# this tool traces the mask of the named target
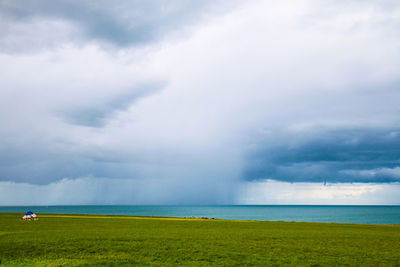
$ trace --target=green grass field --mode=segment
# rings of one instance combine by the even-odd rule
[[[1,266],[99,266],[164,265],[217,266],[247,265],[272,266],[283,265],[312,266],[400,266],[400,226],[308,223],[241,221],[186,219],[109,216],[61,215],[39,215],[40,220],[28,222],[18,221],[22,214],[0,214],[0,252]]]

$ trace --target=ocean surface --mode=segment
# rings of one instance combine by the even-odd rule
[[[400,206],[311,206],[307,205],[303,206],[293,205],[237,205],[215,206],[128,206],[101,205],[97,206],[0,206],[0,213],[13,212],[24,213],[30,210],[38,214],[43,213],[78,214],[126,215],[147,216],[182,217],[203,217],[223,219],[248,220],[279,221],[316,222],[352,223],[371,224],[400,224]]]

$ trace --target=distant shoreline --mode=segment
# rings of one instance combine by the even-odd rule
[[[249,222],[284,223],[297,223],[304,224],[302,223],[311,224],[328,224],[349,225],[384,226],[389,226],[400,227],[400,224],[377,224],[357,223],[323,222],[309,222],[301,221],[263,220],[250,220],[228,219],[211,218],[203,217],[177,217],[155,216],[147,216],[125,215],[113,215],[91,214],[66,214],[58,213],[60,214],[50,213],[38,213],[39,218],[63,218],[96,219],[143,219],[166,220],[171,220],[194,221],[215,221],[238,222]],[[16,216],[18,219],[24,213],[6,213],[0,212],[0,216]]]
[[[234,206],[230,205],[222,206],[113,206],[105,206],[44,206],[0,207],[0,213],[25,213],[30,210],[37,214],[69,214],[107,216],[112,215],[124,217],[129,216],[137,217],[191,218],[215,219],[249,221],[269,221],[306,222],[337,223],[372,224],[383,224],[387,225],[400,224],[400,206],[299,206],[301,205],[293,206]]]

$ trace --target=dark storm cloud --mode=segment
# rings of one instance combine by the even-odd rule
[[[118,46],[127,46],[144,44],[155,41],[169,33],[185,27],[200,20],[205,11],[212,11],[218,4],[214,1],[163,1],[159,0],[153,1],[73,1],[67,1],[63,0],[51,1],[36,0],[32,1],[6,1],[0,2],[0,11],[1,23],[5,29],[12,24],[24,24],[28,26],[35,21],[65,21],[75,26],[78,32],[66,38],[71,42],[75,39],[94,40],[103,41]],[[19,46],[18,41],[21,37],[11,36],[18,32],[12,29],[0,35],[0,39],[12,39],[5,48],[11,51],[11,45]],[[57,40],[42,41],[40,45],[45,46]],[[37,31],[45,30],[51,26],[48,22]],[[31,32],[32,35],[40,35],[40,32]],[[32,44],[26,44],[27,48]]]
[[[132,105],[141,98],[146,97],[161,90],[164,84],[160,83],[155,83],[151,85],[147,85],[141,86],[132,90],[126,90],[126,92],[118,95],[115,95],[110,98],[105,99],[103,103],[94,103],[94,106],[75,107],[69,110],[59,112],[61,116],[65,118],[66,122],[73,124],[92,127],[102,127],[106,124],[108,119],[114,114],[118,111],[124,111]]]
[[[399,129],[383,130],[355,129],[353,130],[340,130],[321,132],[317,135],[310,133],[310,139],[306,141],[292,142],[266,148],[261,146],[250,153],[244,177],[249,180],[266,178],[294,182],[306,181],[313,182],[391,182],[400,181],[400,174],[395,171],[400,162],[400,134]],[[294,134],[291,139],[297,140]]]

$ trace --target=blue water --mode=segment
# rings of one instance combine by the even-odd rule
[[[13,212],[24,213],[31,210],[39,215],[41,213],[86,214],[121,215],[152,216],[181,217],[203,217],[223,219],[250,220],[283,221],[312,222],[360,223],[365,224],[400,224],[400,206],[291,206],[293,205],[277,206],[273,205],[267,206],[252,206],[248,205],[238,206],[232,206],[28,206],[0,206],[0,213]]]

